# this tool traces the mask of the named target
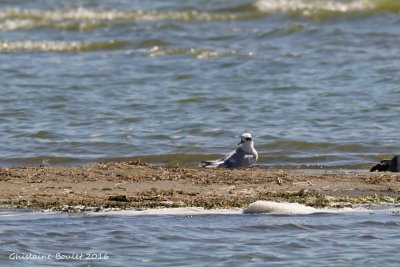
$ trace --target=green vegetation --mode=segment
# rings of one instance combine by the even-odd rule
[[[319,208],[338,208],[349,207],[360,204],[391,204],[400,202],[400,197],[377,194],[363,196],[323,195],[317,192],[302,190],[297,191],[263,192],[259,193],[257,197],[244,195],[202,195],[198,193],[188,192],[181,190],[169,190],[165,191],[152,188],[150,190],[144,191],[134,196],[116,196],[101,200],[96,200],[92,199],[77,201],[61,201],[51,202],[34,200],[30,201],[22,200],[6,202],[2,203],[3,206],[10,208],[19,208],[37,210],[45,210],[73,212],[98,211],[104,209],[135,209],[137,210],[151,208],[199,207],[207,209],[230,208],[244,208],[253,202],[259,200],[263,200],[279,202],[293,202]]]

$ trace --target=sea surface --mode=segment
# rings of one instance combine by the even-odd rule
[[[139,213],[65,214],[0,211],[0,266],[235,266],[350,266],[399,266],[400,226],[399,207],[388,209],[371,209],[367,212],[318,212],[307,214],[287,214],[283,213],[267,214],[244,214],[236,210],[230,211],[211,211],[191,210],[175,212],[171,210]]]
[[[0,166],[21,166],[45,164],[58,165],[77,165],[100,161],[140,159],[153,164],[196,166],[199,161],[222,156],[235,148],[242,132],[252,132],[260,156],[258,164],[263,167],[287,168],[350,169],[366,170],[376,161],[399,153],[400,73],[400,2],[396,0],[196,0],[109,1],[103,0],[58,1],[52,0],[5,0],[0,2]]]
[[[171,0],[131,1],[81,0],[67,1],[45,0],[1,0],[0,9],[0,166],[79,165],[111,160],[141,160],[152,164],[174,166],[196,166],[200,160],[218,158],[235,148],[242,133],[252,132],[259,154],[259,166],[267,168],[356,170],[367,171],[376,161],[399,153],[400,71],[400,0]],[[399,266],[400,226],[399,212],[379,207],[371,212],[333,212],[244,214],[240,211],[156,211],[85,214],[38,213],[8,210],[0,210],[0,266],[352,266]]]

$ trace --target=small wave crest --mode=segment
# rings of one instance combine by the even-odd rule
[[[279,214],[286,215],[305,214],[309,214],[319,212],[326,212],[326,210],[318,209],[297,203],[281,203],[270,201],[264,201],[260,200],[250,204],[248,207],[243,210],[243,213],[264,213]]]
[[[234,20],[246,18],[250,15],[248,11],[235,13],[236,12],[223,12],[215,10],[207,11],[192,9],[167,11],[151,10],[120,10],[92,9],[80,7],[73,9],[37,10],[29,9],[21,9],[17,8],[0,10],[0,19],[5,20],[13,20],[18,19],[22,20],[43,21],[53,21],[53,22],[69,20],[82,21],[108,21],[127,20],[150,21],[165,20],[188,21],[219,21]]]
[[[70,31],[90,31],[98,28],[121,27],[126,24],[120,22],[153,21],[169,21],[192,22],[201,21],[210,22],[243,20],[255,18],[264,14],[253,7],[253,10],[244,9],[239,12],[235,12],[227,10],[200,10],[196,9],[174,10],[169,11],[161,10],[122,10],[85,8],[79,7],[80,8],[47,10],[35,9],[21,9],[17,8],[0,10],[0,31],[11,31],[23,29],[52,28]]]
[[[230,56],[239,56],[237,57],[244,56],[242,57],[249,56],[253,56],[253,52],[245,53],[233,50],[215,51],[215,50],[196,48],[184,49],[186,48],[167,49],[163,49],[157,46],[153,46],[149,51],[150,56],[154,57],[163,56],[190,56],[194,57],[198,59],[206,59],[219,57]]]
[[[88,42],[75,42],[53,41],[48,41],[44,40],[40,41],[23,40],[21,41],[0,41],[0,52],[86,52],[90,51],[111,50],[116,50],[123,47],[128,43],[125,41],[116,41]]]
[[[316,0],[257,0],[254,5],[262,12],[271,14],[276,13],[285,13],[308,17],[319,18],[321,19],[342,14],[367,13],[379,13],[383,12],[396,13],[400,12],[400,2],[396,0],[351,0],[347,1],[339,0],[328,0],[324,1]]]
[[[96,215],[125,215],[129,216],[140,215],[181,215],[185,216],[202,215],[230,215],[241,214],[241,209],[206,209],[199,207],[186,207],[184,208],[157,208],[153,209],[133,210],[109,210],[98,212],[89,212],[89,214]]]
[[[368,212],[368,210],[361,207],[359,208],[346,208],[338,209],[316,208],[297,203],[289,203],[285,202],[279,203],[280,202],[266,201],[260,200],[250,204],[248,207],[243,210],[243,213],[248,214],[253,214],[266,213],[278,215],[302,215],[318,213],[354,213],[352,212],[361,213]]]

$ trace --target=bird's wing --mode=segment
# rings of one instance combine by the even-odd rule
[[[254,163],[255,159],[254,155],[248,154],[240,147],[234,151],[230,153],[227,157],[225,157],[223,165],[219,167],[225,167],[232,168],[245,167],[249,166]]]
[[[223,164],[224,166],[225,162],[235,154],[236,150],[233,150],[233,151],[226,155],[225,157],[214,160],[212,160],[202,161],[200,164],[201,167],[209,168],[224,167]]]

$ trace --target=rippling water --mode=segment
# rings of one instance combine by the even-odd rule
[[[11,266],[169,266],[323,266],[398,266],[400,262],[398,254],[400,221],[399,216],[387,211],[378,210],[373,213],[347,213],[339,214],[319,213],[308,215],[235,214],[171,215],[79,215],[13,212],[5,211],[0,212],[0,265]],[[83,253],[82,259],[61,260],[60,256],[79,256]],[[50,259],[32,259],[32,257],[41,257],[51,255]],[[91,260],[85,258],[89,256],[103,259]],[[17,255],[26,259],[16,259]]]
[[[255,136],[260,165],[291,168],[366,168],[378,159],[397,153],[400,142],[398,135],[400,64],[398,44],[400,40],[400,3],[396,0],[261,0],[209,1],[204,0],[182,1],[30,1],[0,1],[0,77],[1,81],[0,114],[0,165],[25,165],[36,164],[49,159],[49,164],[81,164],[93,161],[138,158],[155,163],[193,165],[202,159],[222,155],[234,148],[240,134],[249,131]]]

